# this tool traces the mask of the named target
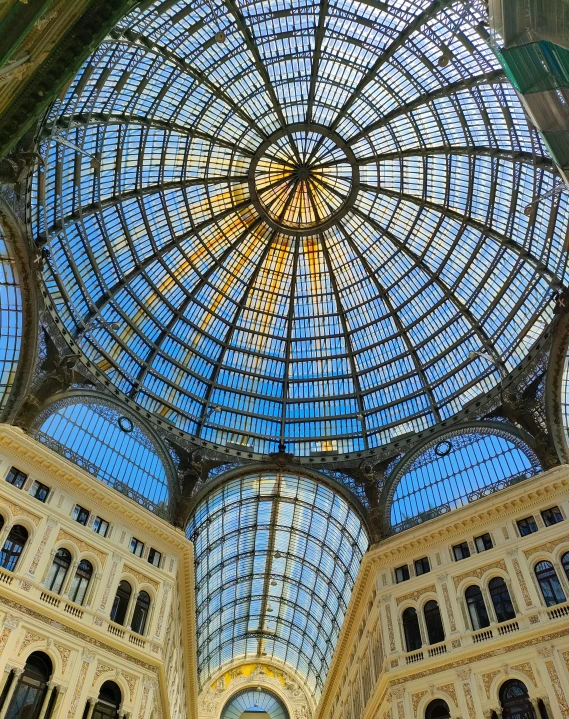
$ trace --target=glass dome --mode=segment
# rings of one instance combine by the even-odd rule
[[[44,272],[53,307],[85,354],[126,397],[190,435],[219,444],[239,443],[265,454],[283,444],[298,456],[332,449],[342,453],[369,449],[448,419],[520,363],[551,318],[551,296],[566,278],[567,195],[558,193],[524,209],[558,183],[553,166],[486,40],[484,6],[417,0],[323,2],[290,0],[140,2],[93,54],[46,119],[41,140],[46,163],[37,173],[32,192],[34,234],[52,253]]]

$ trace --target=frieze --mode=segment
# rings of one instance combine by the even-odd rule
[[[407,594],[400,597],[397,597],[396,602],[398,606],[402,603],[408,601],[417,601],[423,594],[430,593],[436,593],[436,585],[430,585],[426,587]]]
[[[476,578],[480,579],[487,571],[494,569],[499,569],[507,573],[507,568],[504,560],[503,559],[496,562],[479,567],[454,577],[453,579],[455,588],[456,589],[463,580],[469,578]]]
[[[76,685],[74,694],[71,705],[69,711],[69,717],[71,718],[75,717],[78,709],[79,702],[85,681],[87,673],[89,666],[89,662],[83,661],[79,677]]]
[[[29,569],[29,574],[34,575],[40,560],[44,552],[47,543],[54,527],[54,525],[52,522],[48,521],[47,525],[40,543]]]
[[[56,543],[60,541],[69,541],[76,545],[80,550],[82,552],[90,552],[98,558],[103,568],[107,559],[107,555],[92,545],[78,538],[62,529],[60,529],[56,539]]]
[[[123,671],[122,675],[125,681],[129,688],[130,698],[131,703],[134,698],[135,690],[136,688],[137,678]]]

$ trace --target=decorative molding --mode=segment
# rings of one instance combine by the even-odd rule
[[[450,624],[451,632],[455,632],[457,628],[451,603],[448,588],[446,583],[442,583],[441,586],[443,594],[446,609]]]
[[[31,644],[45,641],[45,637],[43,637],[28,630],[25,634],[22,643],[18,652],[19,657],[27,647]]]
[[[75,690],[69,711],[69,718],[71,719],[76,716],[81,695],[90,663],[84,660],[83,660],[79,677],[76,684]]]
[[[125,564],[121,572],[130,574],[136,579],[139,584],[147,584],[151,586],[156,591],[158,591],[160,585],[157,581],[149,577],[145,574],[134,568],[130,565]]]
[[[563,536],[544,543],[540,545],[524,550],[524,556],[528,559],[535,554],[541,552],[552,553],[555,548],[559,545],[565,542],[569,542],[569,535],[565,535]]]
[[[3,496],[0,499],[0,506],[8,507],[14,519],[21,517],[28,519],[37,527],[42,519],[28,510]]]
[[[507,573],[507,567],[505,561],[502,559],[495,562],[478,567],[454,577],[453,580],[455,589],[457,589],[460,584],[464,579],[473,578],[481,579],[485,573],[493,569],[499,569]]]
[[[417,590],[396,598],[397,607],[401,604],[406,601],[412,601],[416,602],[422,595],[428,593],[432,593],[436,594],[436,587],[434,584]]]
[[[525,662],[517,665],[511,666],[511,670],[520,672],[528,677],[534,686],[534,688],[538,686],[534,672],[530,662]]]
[[[55,643],[54,645],[60,655],[61,659],[61,667],[62,667],[61,671],[62,675],[65,675],[71,650],[59,644]]]
[[[569,706],[567,702],[567,699],[563,690],[557,670],[552,659],[549,659],[545,662],[549,677],[553,686],[556,698],[560,708],[562,717],[566,718],[569,717]]]
[[[526,582],[522,572],[521,567],[517,558],[513,558],[512,563],[518,582],[519,583],[526,606],[531,606],[532,602]]]
[[[66,541],[71,542],[77,546],[81,552],[90,552],[98,558],[103,568],[104,566],[108,555],[90,544],[81,539],[80,539],[64,530],[65,529],[60,529],[55,542]]]
[[[416,718],[417,714],[418,707],[422,699],[428,692],[427,690],[423,690],[412,695],[412,700],[413,714]]]
[[[456,689],[454,683],[447,683],[449,684],[442,685],[437,687],[438,691],[445,693],[451,697],[454,703],[455,707],[458,707],[458,702],[457,698]]]
[[[389,603],[385,605],[386,618],[388,630],[390,645],[390,649],[392,652],[396,651],[396,647],[394,633],[393,624],[391,614],[391,607]]]

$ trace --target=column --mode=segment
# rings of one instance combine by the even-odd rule
[[[55,684],[52,680],[47,683],[47,688],[42,704],[40,712],[38,719],[45,719],[47,711],[53,692]]]
[[[72,563],[69,569],[67,574],[62,588],[61,595],[66,598],[68,594],[72,580],[76,573],[79,562],[77,560]]]
[[[65,687],[60,685],[56,685],[56,689],[57,693],[56,699],[52,715],[53,719],[57,719],[58,715],[65,692]]]
[[[14,693],[19,681],[19,678],[23,671],[23,668],[15,668],[12,670],[13,674],[13,678],[7,694],[5,700],[4,705],[0,713],[0,719],[5,719],[8,710]]]
[[[87,592],[84,604],[85,608],[90,608],[95,590],[99,585],[102,575],[100,572],[96,572],[91,578]]]
[[[0,696],[3,691],[7,681],[12,671],[12,667],[6,665],[4,672],[0,680]]]
[[[86,719],[92,719],[92,716],[97,702],[97,698],[89,697],[87,700],[89,707]]]

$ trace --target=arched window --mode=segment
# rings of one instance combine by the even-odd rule
[[[143,635],[145,631],[147,621],[150,609],[150,597],[148,593],[142,590],[138,595],[131,624],[132,631],[138,634]]]
[[[34,652],[28,658],[24,670],[14,685],[14,677],[12,683],[7,692],[5,700],[8,705],[5,719],[38,719],[45,704],[50,702],[47,684],[51,677],[53,668],[50,658],[42,652]]]
[[[120,689],[117,684],[111,681],[105,681],[101,687],[96,705],[92,715],[92,719],[118,719],[118,712],[122,699],[122,695]],[[85,712],[88,713],[88,707]]]
[[[489,626],[490,622],[484,600],[480,589],[477,585],[473,585],[468,587],[465,593],[465,597],[470,617],[472,628],[475,631]]]
[[[490,596],[493,604],[497,620],[500,623],[515,618],[516,615],[507,586],[503,578],[499,577],[494,577],[489,583]]]
[[[413,607],[409,607],[402,613],[402,620],[404,632],[407,653],[421,648],[422,643],[417,612]]]
[[[71,564],[71,555],[69,551],[65,549],[61,549],[57,551],[45,582],[45,587],[49,590],[57,594],[61,592],[68,571]]]
[[[539,584],[546,606],[552,606],[564,602],[566,598],[555,570],[552,564],[548,561],[540,561],[535,568],[535,574]]]
[[[110,618],[114,622],[123,626],[126,616],[126,614],[130,600],[132,589],[128,581],[122,580],[119,584],[115,598],[112,606]]]
[[[90,562],[86,560],[82,560],[79,564],[75,575],[72,581],[69,596],[70,601],[80,605],[83,605],[91,577],[93,573],[93,568]]]
[[[22,525],[14,525],[11,529],[6,539],[3,547],[0,553],[0,567],[10,571],[14,571],[28,538],[28,532]]]
[[[436,644],[445,640],[445,636],[444,628],[438,604],[435,600],[430,600],[425,604],[424,611],[425,622],[429,641],[429,644]]]
[[[429,703],[425,712],[425,719],[450,719],[450,710],[447,704],[444,700],[440,699],[436,699]]]
[[[536,719],[534,708],[529,698],[526,686],[520,681],[515,678],[504,683],[500,689],[499,696],[502,709],[502,715],[503,719]]]
[[[564,569],[568,579],[569,579],[569,552],[566,552],[562,557],[561,559],[562,565]],[[0,528],[1,530],[1,525]]]

